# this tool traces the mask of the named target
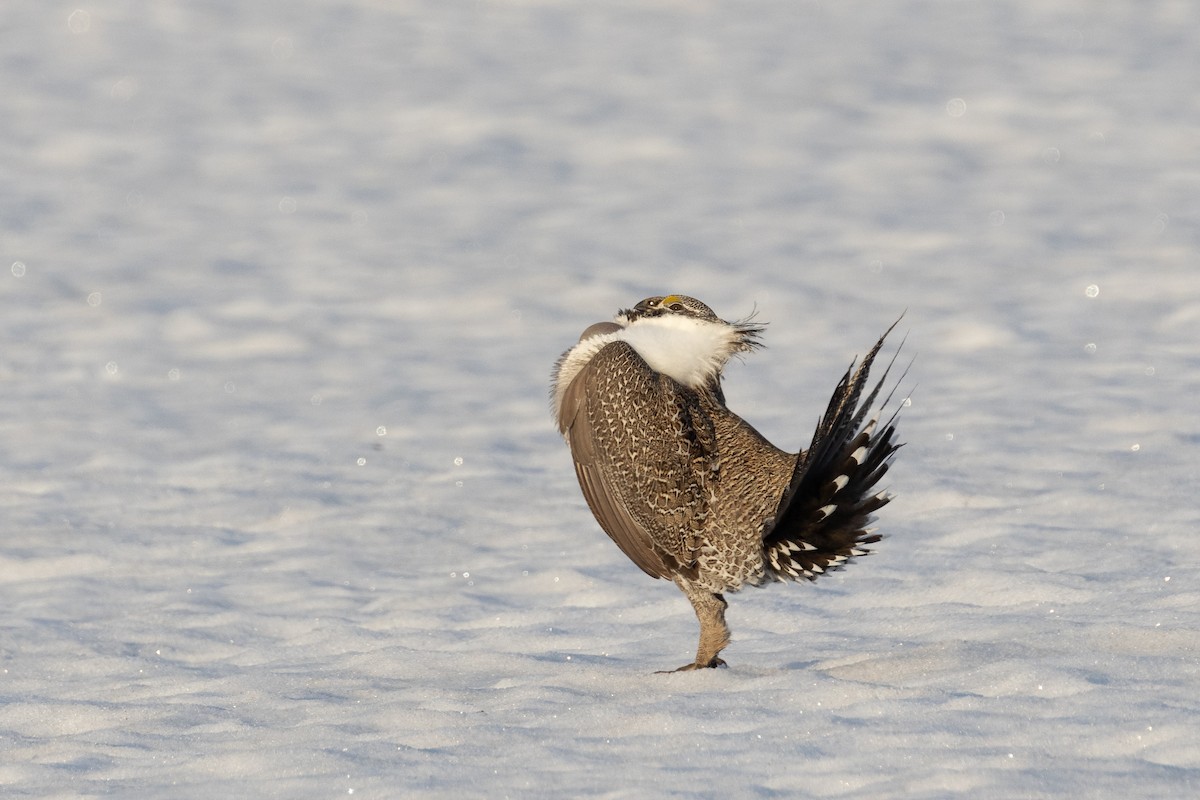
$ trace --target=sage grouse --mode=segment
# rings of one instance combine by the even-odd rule
[[[730,356],[756,349],[763,327],[747,321],[726,322],[701,301],[682,295],[647,298],[609,321],[591,325],[557,363],[553,377],[553,403],[559,429],[569,444],[584,497],[601,527],[636,565],[653,577],[671,579],[691,601],[701,627],[696,659],[679,670],[724,666],[719,654],[729,641],[723,593],[773,580],[809,580],[845,564],[881,538],[868,524],[891,497],[874,489],[900,445],[895,440],[894,415],[883,427],[868,413],[883,383],[882,379],[863,397],[870,367],[891,327],[856,368],[853,363],[837,386],[807,450],[795,455],[778,449],[726,406],[720,378]]]

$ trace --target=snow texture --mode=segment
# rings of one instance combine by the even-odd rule
[[[7,797],[456,797],[1155,798],[1200,795],[1200,425],[1200,107],[1195,89],[1200,6],[1192,2],[808,2],[804,0],[555,2],[74,0],[5,5],[0,91],[0,793]],[[692,658],[698,627],[682,593],[631,565],[590,518],[547,407],[549,368],[585,327],[647,296],[675,292],[697,296],[725,317],[769,321],[765,349],[729,367],[728,402],[780,446],[803,447],[838,376],[902,312],[910,399],[876,553],[811,585],[777,585],[731,595],[729,669],[657,676]]]

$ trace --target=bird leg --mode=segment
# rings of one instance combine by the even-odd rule
[[[725,621],[724,614],[727,604],[723,595],[699,589],[678,578],[676,582],[684,592],[692,604],[700,624],[700,638],[695,662],[681,667],[674,671],[688,671],[696,669],[725,666],[725,661],[718,657],[719,652],[729,644],[730,633]]]

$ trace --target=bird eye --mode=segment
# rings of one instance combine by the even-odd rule
[[[677,302],[670,304],[669,309],[673,311],[683,311],[684,309],[683,305]]]

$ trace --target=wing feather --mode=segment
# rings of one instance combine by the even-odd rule
[[[670,378],[653,371],[630,345],[619,341],[603,346],[574,378],[564,395],[559,417],[575,462],[576,472],[584,497],[601,527],[633,562],[651,576],[668,578],[677,573],[693,571],[700,530],[707,511],[708,496],[707,483],[715,477],[715,441],[710,424],[689,392]]]

